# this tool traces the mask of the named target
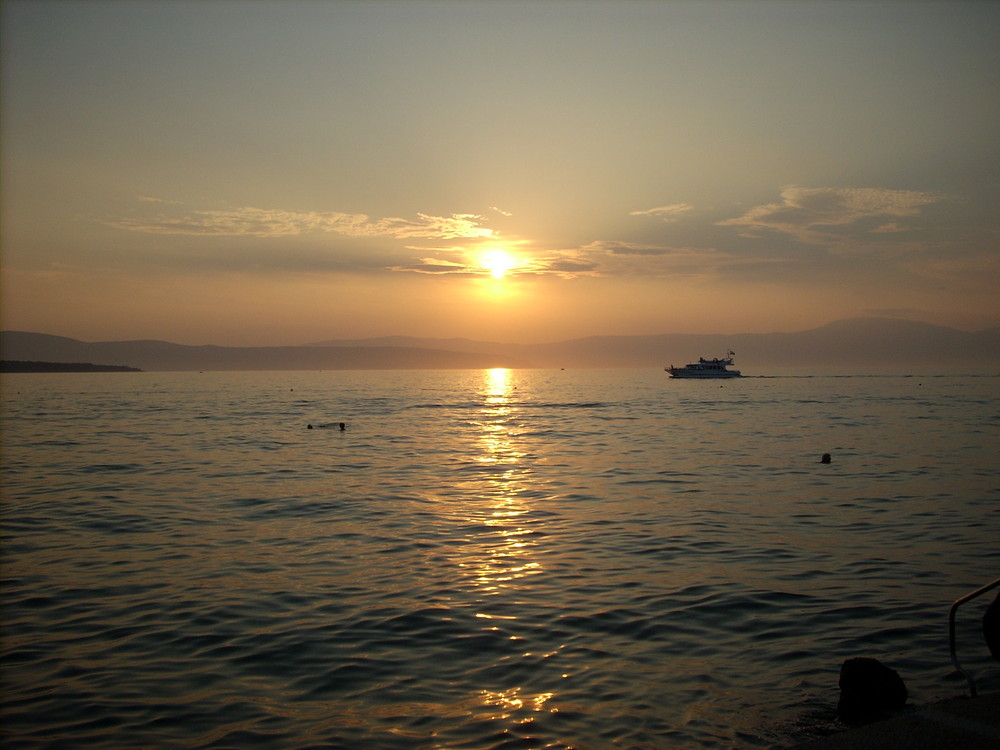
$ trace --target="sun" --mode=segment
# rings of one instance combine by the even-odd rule
[[[496,249],[492,249],[483,253],[480,257],[480,265],[495,279],[500,279],[504,277],[508,271],[516,266],[516,261],[510,254],[503,250]]]

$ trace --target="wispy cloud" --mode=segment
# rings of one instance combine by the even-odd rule
[[[422,258],[419,262],[393,266],[388,270],[399,271],[405,271],[417,273],[443,275],[474,275],[474,269],[468,264],[433,258]]]
[[[443,239],[492,237],[495,231],[481,225],[483,217],[472,214],[453,214],[449,216],[435,216],[418,213],[416,219],[392,218],[373,219],[367,215],[336,212],[309,212],[242,207],[237,209],[194,211],[185,216],[173,217],[163,215],[146,218],[128,218],[105,221],[107,225],[127,230],[153,234],[262,237],[292,236],[316,232],[335,233],[352,237],[388,237],[400,239],[426,238]]]
[[[749,258],[706,247],[678,247],[609,240],[600,240],[575,248],[539,250],[524,243],[512,252],[516,260],[506,275],[512,278],[558,277],[564,279],[599,276],[610,277],[644,276],[649,277],[710,277],[725,273],[727,269],[768,264],[795,262],[787,259]],[[395,264],[389,268],[394,271],[444,275],[482,276],[487,274],[477,256],[494,244],[474,242],[450,247],[428,248],[409,247],[408,249],[426,254],[417,262]]]
[[[889,222],[889,223],[882,225],[871,230],[872,234],[891,234],[910,231],[909,227],[899,225],[897,222]]]
[[[676,248],[663,246],[615,241],[598,241],[585,246],[588,250],[612,255],[633,256],[666,256],[677,252]]]
[[[514,262],[505,275],[512,278],[523,278],[553,276],[564,278],[596,274],[600,263],[588,257],[586,252],[578,249],[560,250],[542,250],[527,248],[528,243],[522,240],[503,243],[504,251],[510,253]],[[450,247],[428,248],[411,247],[407,249],[424,253],[431,252],[435,257],[422,257],[418,262],[398,264],[388,267],[393,271],[443,275],[484,277],[491,274],[483,265],[482,255],[494,249],[494,243],[472,243]]]
[[[212,263],[267,268],[353,270],[366,273],[384,271],[457,276],[488,276],[482,253],[498,250],[510,254],[515,261],[507,273],[509,278],[604,276],[688,277],[761,276],[781,263],[802,267],[809,259],[787,250],[757,255],[741,240],[717,246],[671,243],[662,233],[677,231],[672,227],[637,240],[598,240],[570,248],[539,248],[526,238],[501,237],[480,214],[458,213],[442,216],[419,213],[414,218],[376,218],[360,213],[303,211],[249,207],[211,210],[188,210],[162,198],[141,198],[146,214],[103,222],[123,230],[163,235],[275,238],[331,234],[354,239],[371,238],[404,242],[358,243],[339,242],[333,251],[326,241],[281,246],[280,253],[272,242],[210,258]],[[721,227],[738,227],[744,237],[776,232],[795,241],[824,247],[827,256],[866,253],[887,258],[916,260],[930,255],[926,238],[922,245],[911,223],[919,230],[921,209],[945,198],[933,193],[871,188],[815,188],[787,187],[781,193],[781,201],[752,207],[741,216],[716,222]],[[693,209],[687,202],[631,212],[630,216],[645,216],[672,221]],[[507,212],[492,206],[488,211],[507,216]],[[923,275],[942,272],[922,266]]]
[[[792,186],[781,191],[781,202],[756,206],[739,217],[717,222],[719,226],[743,227],[750,234],[766,231],[783,233],[805,243],[824,244],[841,236],[846,229],[861,234],[890,234],[906,230],[895,222],[884,223],[889,217],[911,217],[919,215],[922,207],[942,200],[944,196],[935,193],[879,188],[807,188]],[[878,226],[870,227],[871,220],[878,220]]]
[[[638,245],[613,241],[598,241],[581,248],[597,265],[596,274],[604,276],[656,278],[676,280],[682,279],[705,281],[723,279],[772,279],[776,273],[787,274],[794,268],[803,268],[808,261],[798,258],[763,256],[750,256],[712,247]]]
[[[543,274],[553,274],[565,278],[600,275],[600,267],[598,263],[587,258],[565,255],[545,259],[540,263],[536,273]]]
[[[629,216],[650,216],[658,218],[666,222],[674,222],[693,209],[692,205],[685,202],[642,210],[638,210],[629,212]]]
[[[138,196],[137,198],[140,202],[155,203],[169,204],[174,205],[178,204],[178,201],[169,200],[156,197],[146,196]]]

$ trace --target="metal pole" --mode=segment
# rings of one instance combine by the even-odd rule
[[[970,697],[977,698],[977,691],[971,674],[961,667],[957,659],[955,629],[955,620],[956,612],[959,606],[995,588],[1000,586],[1000,578],[962,597],[954,602],[949,612],[949,643],[951,660],[956,670],[966,678],[970,689]]]

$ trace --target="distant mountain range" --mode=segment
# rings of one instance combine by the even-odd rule
[[[524,367],[528,364],[508,356],[417,347],[365,345],[360,344],[331,347],[296,346],[260,347],[191,346],[152,340],[105,342],[85,342],[69,338],[28,332],[4,331],[0,333],[0,356],[4,360],[24,360],[58,362],[89,362],[132,366],[148,371],[264,370],[408,369],[479,369],[493,367]]]
[[[42,373],[65,372],[141,372],[140,369],[126,366],[106,365],[97,365],[90,363],[72,363],[42,362],[11,360],[0,360],[0,373]]]
[[[723,356],[730,349],[737,352],[737,366],[747,375],[766,375],[776,371],[817,369],[871,374],[918,367],[936,371],[1000,371],[1000,327],[971,333],[917,322],[878,318],[847,319],[802,332],[758,334],[676,334],[590,337],[544,344],[517,345],[459,339],[433,339],[396,336],[358,340],[331,340],[298,346],[260,347],[191,346],[159,341],[86,342],[52,335],[14,331],[0,332],[0,358],[48,362],[88,362],[135,367],[148,371],[203,370],[469,369],[496,367],[529,368],[661,368],[670,363],[681,365],[701,357]]]

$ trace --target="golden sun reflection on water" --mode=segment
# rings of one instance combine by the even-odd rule
[[[522,523],[522,517],[530,511],[522,497],[530,478],[530,470],[526,463],[526,455],[516,444],[517,405],[511,369],[496,368],[484,371],[483,398],[479,424],[482,428],[474,459],[483,469],[482,499],[489,501],[486,505],[475,504],[481,515],[467,520],[488,527],[483,554],[473,563],[462,563],[475,566],[474,584],[485,594],[494,593],[526,576],[540,572],[541,564],[529,558],[532,531]],[[479,617],[497,619],[515,617],[507,613],[478,613]]]
[[[559,709],[551,708],[547,709],[545,705],[555,694],[551,692],[535,693],[535,694],[523,692],[521,688],[515,688],[503,691],[493,691],[483,690],[480,694],[480,701],[481,705],[492,711],[485,718],[506,720],[516,716],[516,723],[529,723],[534,720],[530,713],[546,710],[555,713]]]
[[[471,458],[475,480],[475,502],[469,502],[463,515],[470,528],[477,530],[458,564],[464,572],[463,578],[476,594],[476,618],[483,622],[483,630],[506,636],[511,642],[524,641],[528,649],[519,657],[511,657],[515,662],[543,660],[552,655],[531,653],[531,625],[523,621],[515,603],[521,594],[530,590],[532,577],[543,573],[543,565],[538,559],[539,537],[531,522],[534,477],[531,464],[532,456],[524,447],[523,428],[523,408],[517,389],[515,373],[507,369],[498,368],[483,371],[480,404],[475,420],[478,429]],[[528,684],[514,687],[486,685],[470,697],[483,718],[508,722],[512,725],[532,724],[540,713],[556,713],[553,692],[533,692]]]

